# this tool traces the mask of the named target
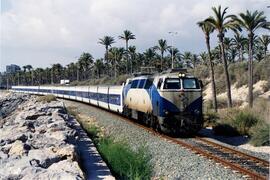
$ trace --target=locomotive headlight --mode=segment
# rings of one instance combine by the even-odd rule
[[[179,73],[179,77],[185,77],[185,74],[181,73]]]
[[[165,110],[164,111],[164,112],[167,116],[169,113],[169,111]]]

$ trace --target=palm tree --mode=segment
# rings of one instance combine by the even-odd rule
[[[155,58],[156,54],[153,48],[148,48],[144,53],[145,58],[147,61],[145,63],[146,66],[153,64],[154,56]]]
[[[180,62],[181,60],[180,53],[178,49],[174,47],[169,46],[168,49],[169,55],[170,53],[170,58],[173,59],[172,61],[175,62],[174,60],[177,59],[180,61],[176,64],[182,63]]]
[[[207,59],[208,61],[208,56],[206,52],[202,52],[199,54],[200,60],[202,64],[207,66],[208,64]]]
[[[27,69],[30,75],[31,79],[31,85],[33,85],[33,74],[32,69],[34,68],[30,65],[26,65],[26,69]]]
[[[107,66],[108,64],[108,50],[111,45],[111,44],[115,43],[115,41],[113,37],[109,36],[103,36],[105,37],[98,39],[101,41],[97,42],[105,46],[106,51],[104,59],[105,59]]]
[[[264,57],[266,57],[267,49],[267,48],[270,43],[270,36],[268,35],[261,35],[263,36],[259,37],[259,40],[264,49]]]
[[[27,78],[26,75],[27,66],[26,65],[21,68],[23,68],[24,76],[24,84],[26,85]]]
[[[212,16],[206,19],[206,22],[210,23],[218,33],[217,37],[218,37],[221,50],[221,56],[223,63],[225,75],[225,79],[227,91],[228,102],[228,107],[232,107],[231,88],[231,87],[228,70],[227,61],[225,53],[224,44],[223,39],[224,41],[224,34],[227,29],[236,29],[236,24],[234,20],[233,19],[237,16],[231,15],[226,15],[227,12],[226,12],[228,8],[226,8],[223,10],[222,11],[221,6],[220,6],[217,8],[213,7],[212,9],[214,13],[215,17],[212,17]]]
[[[94,66],[97,72],[98,78],[102,77],[101,76],[101,71],[104,67],[103,60],[101,59],[96,59],[95,63],[94,61]]]
[[[270,22],[267,22],[266,17],[265,15],[264,17],[264,12],[259,12],[257,11],[251,12],[247,10],[246,13],[240,13],[239,16],[234,18],[241,27],[242,28],[246,30],[248,34],[249,44],[248,48],[249,54],[249,64],[248,69],[249,81],[248,86],[249,84],[249,96],[248,94],[249,107],[251,107],[252,109],[253,103],[253,45],[254,35],[255,31],[261,28],[270,29]]]
[[[114,76],[116,79],[117,73],[117,62],[121,60],[122,58],[123,52],[124,54],[124,49],[115,47],[111,47],[113,48],[110,48],[109,52],[109,56],[112,61],[112,65],[114,66]]]
[[[234,36],[232,40],[232,44],[238,49],[238,54],[239,58],[238,60],[242,62],[244,60],[243,55],[243,47],[246,40],[247,39],[242,36],[244,35],[240,35],[237,30],[236,32],[235,30],[235,32]]]
[[[93,57],[90,53],[86,53],[84,51],[78,60],[79,67],[80,67],[82,71],[83,79],[86,79],[88,74],[89,77],[90,72],[89,72],[92,66],[93,62]]]
[[[131,61],[131,73],[133,73],[133,64],[136,57],[136,46],[130,46],[128,49],[129,55],[130,53]]]
[[[159,39],[161,40],[158,40],[158,45],[154,47],[155,50],[159,50],[160,52],[161,57],[160,61],[161,71],[163,70],[163,66],[164,52],[166,52],[168,49],[167,41],[163,39]]]
[[[206,20],[202,21],[197,23],[198,25],[202,30],[205,36],[205,40],[207,48],[208,54],[209,63],[211,76],[211,86],[212,92],[213,106],[216,113],[217,111],[217,104],[216,91],[216,87],[214,73],[214,67],[213,63],[212,56],[210,48],[210,34],[213,33],[214,29],[214,27],[209,24]],[[202,58],[202,55],[201,56]]]
[[[184,60],[186,67],[191,67],[190,63],[191,64],[192,57],[192,53],[187,51],[185,52],[182,54],[181,53],[181,58]]]
[[[130,31],[128,30],[124,30],[123,34],[119,36],[119,39],[125,40],[126,46],[126,51],[127,55],[126,53],[127,63],[127,74],[128,72],[128,62],[129,64],[128,57],[128,41],[134,39],[136,39],[134,34]]]

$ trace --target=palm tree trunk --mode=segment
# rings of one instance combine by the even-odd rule
[[[220,44],[221,50],[221,57],[223,62],[225,75],[225,79],[227,92],[227,99],[228,97],[227,103],[229,108],[233,107],[232,106],[231,90],[231,86],[230,81],[228,70],[227,61],[225,54],[223,39],[223,33],[219,33],[218,36]]]
[[[243,46],[241,44],[240,49],[241,61],[242,63],[244,59],[243,56]]]
[[[164,56],[163,52],[161,52],[161,72],[163,69],[163,56]]]
[[[126,56],[127,64],[126,69],[126,73],[129,74],[129,70],[128,65],[129,65],[128,52],[128,40],[126,40]]]
[[[217,105],[216,90],[216,86],[215,82],[214,71],[212,59],[210,48],[209,36],[207,37],[206,38],[206,42],[209,58],[209,62],[211,74],[211,86],[212,92],[213,106],[216,113],[217,111]]]
[[[116,58],[115,56],[114,63],[114,77],[115,79],[117,75],[116,72]]]
[[[253,38],[254,34],[253,33],[249,33],[249,59],[248,72],[249,80],[248,87],[249,85],[248,90],[248,99],[249,107],[252,108],[253,106]]]

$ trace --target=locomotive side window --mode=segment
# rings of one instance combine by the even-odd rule
[[[157,85],[157,88],[160,89],[162,84],[163,80],[160,78]]]
[[[180,79],[178,78],[167,78],[165,81],[165,83],[163,89],[180,89],[181,88],[180,83]]]
[[[132,88],[137,88],[139,81],[138,80],[134,80],[133,82],[132,80],[131,87]]]
[[[145,85],[144,84],[144,89],[148,89],[152,86],[153,82],[153,79],[147,79]]]
[[[197,80],[193,78],[184,78],[183,81],[183,85],[184,89],[199,89],[199,84]]]
[[[138,88],[143,88],[144,84],[146,80],[145,79],[141,79],[139,82],[139,84]]]

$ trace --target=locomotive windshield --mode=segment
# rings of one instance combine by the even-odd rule
[[[165,83],[163,89],[180,89],[181,87],[180,83],[180,79],[178,78],[167,78],[165,81]]]
[[[186,78],[182,79],[183,84],[183,88],[186,89],[199,89],[199,84],[197,80],[198,79],[192,78]]]
[[[201,88],[199,86],[198,80],[195,78],[181,78],[182,80],[182,85],[183,89],[197,89]],[[163,88],[164,89],[181,89],[181,83],[180,78],[167,78],[165,81]]]

